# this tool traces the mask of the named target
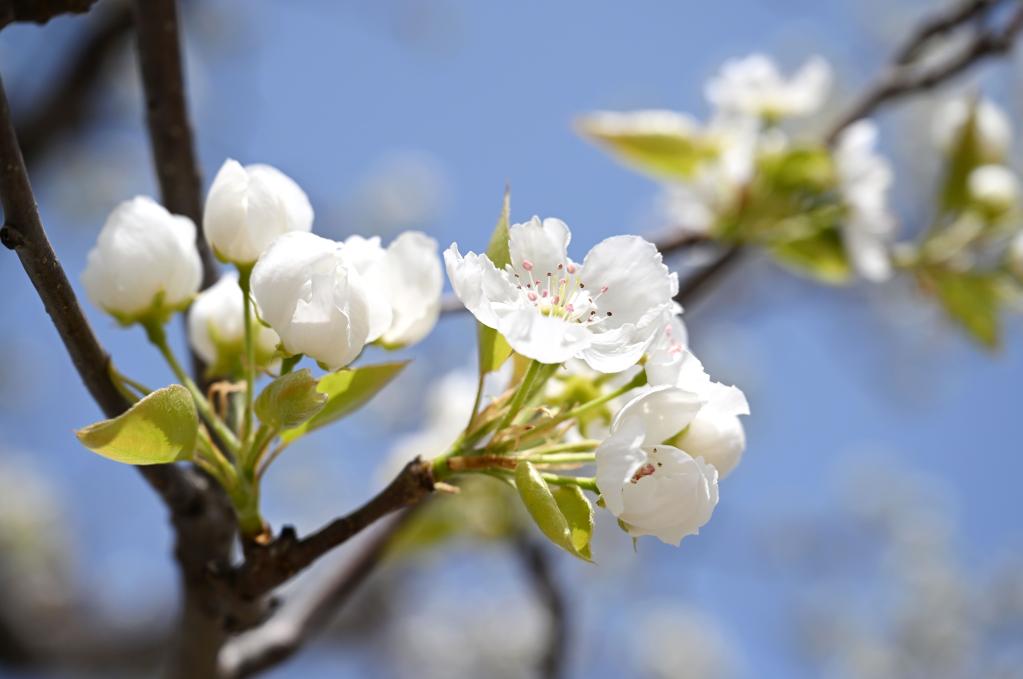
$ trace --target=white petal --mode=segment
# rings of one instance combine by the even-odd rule
[[[393,318],[391,299],[392,271],[387,260],[387,251],[381,247],[379,236],[367,239],[357,235],[353,235],[344,241],[344,256],[358,271],[363,280],[370,307],[369,334],[368,341],[372,342],[378,339],[390,328]]]
[[[549,274],[556,278],[559,274],[558,266],[567,263],[567,249],[571,234],[566,224],[561,220],[549,218],[541,221],[539,217],[534,216],[529,222],[512,225],[509,230],[509,251],[513,268],[521,275],[525,275],[527,268],[531,269],[535,280],[543,281]]]
[[[497,329],[499,325],[499,318],[496,308],[503,308],[507,311],[512,307],[526,307],[525,303],[515,285],[510,282],[503,273],[498,271],[486,256],[470,252],[463,257],[458,250],[457,244],[453,243],[444,253],[446,269],[454,291],[460,300],[479,322],[489,327]]]
[[[390,328],[381,338],[388,345],[409,345],[421,340],[433,329],[439,317],[443,284],[443,279],[436,241],[420,232],[405,232],[393,241],[387,248],[387,258],[391,279],[390,289],[393,318]]]
[[[606,506],[613,515],[620,516],[625,509],[622,490],[639,468],[646,464],[646,454],[641,447],[644,436],[642,429],[625,427],[611,435],[595,450],[596,464],[596,481]]]
[[[551,316],[546,316],[529,306],[511,311],[501,316],[497,329],[517,353],[545,364],[556,364],[565,362],[585,349],[589,344],[591,338],[589,333],[582,325]]]
[[[611,431],[642,429],[645,435],[644,446],[657,445],[673,437],[686,428],[707,401],[696,394],[675,387],[665,386],[650,388],[628,402],[617,415],[611,426]]]
[[[725,478],[739,463],[746,446],[746,440],[743,425],[736,415],[719,410],[704,408],[697,415],[690,424],[684,435],[678,441],[679,447],[694,457],[701,457],[718,470],[721,478]]]

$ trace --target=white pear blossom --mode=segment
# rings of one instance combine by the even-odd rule
[[[785,78],[771,59],[763,54],[754,54],[744,58],[728,60],[722,66],[718,74],[709,81],[705,88],[705,95],[710,103],[722,114],[774,119],[793,116],[804,116],[816,112],[824,102],[831,84],[832,72],[830,65],[820,57],[811,57],[791,78]]]
[[[971,96],[961,96],[944,102],[936,111],[932,123],[932,136],[935,143],[942,151],[951,152],[962,137],[966,125],[972,116],[977,143],[982,156],[988,161],[997,161],[1004,158],[1012,141],[1012,127],[1008,117],[1002,109],[988,98],[977,99]]]
[[[95,304],[126,324],[152,317],[159,318],[171,312],[185,308],[199,289],[202,273],[201,261],[195,245],[196,227],[187,217],[172,214],[149,197],[139,196],[118,205],[109,216],[100,233],[96,246],[89,252],[82,280],[88,296]]]
[[[677,275],[669,272],[655,246],[638,236],[616,236],[600,242],[587,255],[581,265],[568,258],[569,229],[561,220],[533,218],[529,223],[513,225],[509,231],[510,264],[503,270],[498,270],[487,256],[471,252],[461,256],[456,243],[445,252],[447,271],[455,293],[479,322],[500,332],[517,353],[544,363],[561,363],[573,357],[584,359],[591,368],[604,373],[620,372],[637,362],[652,342],[659,328],[659,320],[670,307],[678,288]]]
[[[436,241],[420,232],[412,231],[400,234],[385,250],[381,245],[379,237],[366,238],[359,236],[352,236],[345,240],[345,254],[364,278],[371,298],[371,326],[369,341],[379,341],[387,346],[395,347],[408,345],[420,341],[433,329],[439,317],[443,284],[443,276]]]
[[[244,352],[244,302],[236,271],[232,271],[223,275],[217,283],[200,293],[191,307],[188,320],[188,336],[192,348],[208,365],[226,369],[233,363],[239,361]],[[280,340],[276,332],[264,326],[253,319],[257,363],[262,365],[272,357]]]
[[[1011,209],[1018,203],[1020,192],[1019,181],[1015,173],[1004,165],[991,164],[978,167],[972,170],[967,180],[967,185],[970,198],[982,209],[996,215],[1003,214]]]
[[[892,270],[888,247],[894,236],[896,222],[887,205],[887,194],[892,182],[893,174],[889,162],[876,152],[877,128],[871,120],[860,120],[845,129],[837,141],[834,156],[839,185],[847,210],[842,229],[842,236],[846,249],[857,272],[868,281],[878,282],[890,278]]]
[[[699,395],[671,386],[662,386],[648,390],[625,405],[612,423],[611,434],[596,450],[596,481],[606,506],[633,536],[652,535],[669,544],[678,544],[684,536],[696,534],[709,519],[718,500],[718,472],[712,465],[664,442],[688,427],[705,402]]]
[[[716,468],[723,479],[738,465],[745,450],[746,440],[744,429],[739,417],[750,413],[746,397],[739,388],[712,381],[699,360],[686,346],[685,330],[679,317],[675,316],[668,323],[650,351],[645,367],[648,383],[653,386],[673,386],[697,395],[705,402],[683,432],[670,441],[691,455],[701,457]]]
[[[281,235],[260,257],[253,270],[251,280],[252,291],[263,318],[280,336],[283,347],[289,355],[302,354],[308,355],[332,370],[345,366],[357,357],[366,343],[370,332],[370,297],[364,281],[353,264],[344,254],[344,245],[300,230]]]
[[[314,213],[306,194],[291,178],[272,166],[260,164],[244,166],[229,158],[219,170],[209,190],[203,220],[205,235],[219,258],[241,266],[251,265],[278,236],[291,231],[311,232]]]

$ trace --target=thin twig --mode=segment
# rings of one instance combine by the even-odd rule
[[[972,20],[980,18],[989,10],[999,4],[1000,0],[971,0],[960,4],[952,4],[945,12],[938,12],[921,22],[917,28],[908,38],[901,48],[897,51],[893,61],[897,65],[905,65],[915,61],[932,42],[935,38],[944,36]]]
[[[235,679],[251,676],[277,665],[291,657],[326,629],[350,597],[376,569],[385,556],[393,538],[428,503],[424,502],[403,511],[387,523],[377,527],[356,556],[316,586],[316,591],[282,607],[270,620],[229,643],[222,651],[220,665],[223,676]]]
[[[69,13],[83,13],[88,11],[97,0],[3,0],[0,4],[0,28],[12,22],[30,22],[42,24],[59,15]]]
[[[126,40],[132,26],[131,9],[127,2],[114,2],[100,9],[88,32],[71,50],[55,82],[46,95],[27,114],[20,116],[16,128],[25,162],[30,168],[69,132],[82,124],[86,118],[104,72],[104,68],[112,56]]]
[[[1001,27],[979,27],[970,42],[938,64],[924,68],[911,63],[901,64],[896,61],[849,109],[833,126],[826,137],[828,143],[833,144],[844,130],[853,123],[872,114],[881,106],[907,96],[929,90],[948,81],[986,58],[1005,54],[1009,52],[1023,27],[1023,4],[1019,4],[1017,8]],[[914,53],[920,49],[912,39],[905,47],[899,50],[899,54]]]
[[[252,598],[264,595],[282,584],[326,554],[382,518],[402,508],[415,505],[433,492],[434,484],[430,462],[417,458],[406,465],[390,484],[360,508],[345,516],[336,519],[319,530],[300,540],[290,526],[282,529],[280,535],[267,545],[247,544],[246,562],[235,572],[231,585],[243,597]]]

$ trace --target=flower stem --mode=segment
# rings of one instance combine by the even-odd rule
[[[250,292],[251,266],[238,266],[239,275],[238,280],[243,296],[244,350],[245,350],[244,373],[246,387],[245,396],[245,405],[243,413],[243,422],[240,437],[247,445],[251,445],[250,435],[253,434],[253,411],[256,364],[255,353],[255,341],[252,324],[253,320],[251,296]]]
[[[593,400],[577,406],[562,416],[556,419],[558,422],[576,418],[617,398],[636,388],[643,386],[647,383],[647,379],[645,371],[641,371],[631,380],[626,384],[621,387]]]
[[[198,411],[207,424],[233,455],[237,456],[240,450],[240,442],[235,435],[215,413],[211,405],[174,355],[168,343],[163,325],[157,321],[143,323],[148,339],[160,352],[181,384],[187,388],[192,396]]]
[[[600,494],[597,486],[595,477],[583,477],[563,476],[551,473],[543,472],[539,475],[550,485],[569,486],[577,486],[582,489]]]

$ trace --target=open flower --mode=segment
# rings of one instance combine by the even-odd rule
[[[739,463],[746,447],[745,431],[739,417],[750,413],[746,396],[739,388],[712,381],[699,360],[685,345],[685,329],[677,315],[668,323],[650,351],[645,367],[649,384],[655,386],[673,386],[694,394],[702,399],[704,403],[683,431],[669,442],[693,456],[701,457],[716,468],[722,478],[726,477]]]
[[[896,223],[887,206],[887,193],[892,182],[892,171],[889,162],[876,152],[877,128],[870,120],[860,120],[845,129],[837,141],[834,156],[841,191],[847,210],[842,230],[844,244],[856,271],[865,279],[877,282],[891,277],[891,264],[887,248],[894,235]]]
[[[288,355],[306,354],[332,370],[345,366],[357,357],[365,345],[370,333],[370,297],[363,280],[354,266],[343,254],[343,244],[308,233],[297,231],[280,236],[260,257],[252,272],[251,287],[262,317],[277,333]]]
[[[1013,171],[1003,165],[991,164],[980,166],[972,170],[968,177],[967,184],[970,199],[985,213],[995,218],[1003,215],[1013,209],[1018,204],[1020,192],[1019,180]]]
[[[1005,112],[993,102],[986,98],[977,99],[971,96],[961,96],[944,102],[936,111],[932,123],[932,137],[937,147],[946,152],[953,152],[962,139],[968,123],[972,120],[977,148],[985,162],[998,162],[1004,158],[1012,141],[1012,126]]]
[[[162,318],[187,306],[198,290],[201,280],[201,261],[195,245],[196,227],[187,217],[170,214],[164,207],[147,197],[140,196],[118,205],[109,216],[100,233],[96,246],[89,252],[82,280],[89,298],[98,306],[125,324],[153,318]]]
[[[638,236],[616,236],[595,245],[580,266],[567,257],[570,231],[562,220],[533,218],[529,223],[513,225],[509,231],[510,264],[499,271],[486,255],[460,254],[456,243],[444,253],[447,271],[455,293],[480,323],[499,331],[517,353],[547,364],[561,363],[573,357],[581,358],[594,369],[606,373],[620,372],[637,362],[652,342],[659,327],[659,320],[671,304],[678,287],[677,276],[668,270],[655,246]]]
[[[200,293],[191,307],[188,320],[188,335],[191,346],[209,367],[211,374],[222,375],[239,374],[244,348],[244,320],[243,295],[238,283],[238,274],[232,271],[223,275],[217,283]],[[264,365],[270,361],[280,340],[277,333],[253,320],[257,365]]]
[[[695,534],[709,520],[718,500],[718,472],[712,465],[664,442],[689,425],[705,402],[695,394],[669,385],[648,390],[625,405],[612,423],[611,434],[595,451],[597,468],[596,479],[605,505],[619,520],[625,529],[633,536],[652,535],[669,544],[678,544],[684,536]]]
[[[205,235],[219,258],[232,263],[245,266],[254,263],[265,249],[280,235],[290,231],[311,231],[314,214],[306,194],[294,181],[279,170],[269,165],[256,164],[243,167],[236,160],[228,159],[218,172],[209,190],[203,220]]]
[[[790,78],[783,77],[772,60],[763,54],[754,54],[744,58],[728,60],[722,66],[718,74],[707,83],[704,96],[723,114],[757,117],[771,119],[812,114],[820,108],[830,87],[832,74],[829,64],[821,57],[812,57]]]
[[[379,341],[389,347],[405,346],[420,341],[433,329],[439,317],[443,279],[436,241],[420,232],[412,231],[401,234],[385,249],[380,245],[380,237],[365,238],[351,235],[344,243],[344,253],[366,281],[371,300],[371,327],[369,341]]]

